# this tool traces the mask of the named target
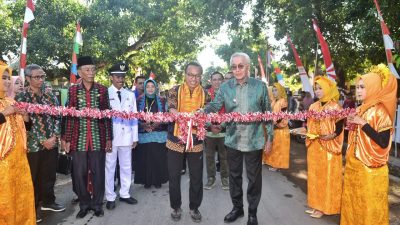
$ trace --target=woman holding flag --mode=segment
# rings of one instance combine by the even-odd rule
[[[289,168],[290,139],[290,134],[288,126],[288,119],[282,119],[274,122],[274,138],[272,146],[272,151],[268,153],[263,152],[263,164],[269,165],[271,171],[275,171],[279,168],[285,169]],[[278,83],[274,83],[272,90],[272,101],[271,105],[274,113],[283,112],[287,110],[288,105],[286,91],[282,85]]]
[[[382,64],[375,67],[368,73],[358,78],[356,85],[356,97],[363,103],[357,109],[355,115],[349,115],[348,120],[350,129],[349,136],[344,179],[344,185],[342,198],[341,221],[340,225],[351,225],[355,224],[372,225],[378,224],[381,225],[389,224],[388,187],[389,183],[387,162],[389,157],[389,152],[391,148],[391,135],[393,132],[393,127],[396,109],[396,104],[397,82],[394,76],[386,66]]]
[[[308,182],[308,204],[311,209],[305,211],[313,218],[320,218],[324,215],[331,215],[340,213],[342,186],[342,157],[341,153],[343,141],[343,119],[327,118],[322,119],[310,118],[307,121],[307,133],[306,144],[307,148]],[[309,109],[314,111],[333,110],[340,110],[341,108],[338,103],[339,93],[335,83],[327,77],[318,76],[315,80],[315,94],[319,100],[311,105]]]

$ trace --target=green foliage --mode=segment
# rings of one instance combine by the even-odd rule
[[[93,56],[100,70],[98,81],[107,81],[108,77],[103,71],[118,60],[126,60],[133,69],[140,67],[147,76],[152,70],[157,76],[157,81],[168,82],[174,76],[178,81],[182,79],[181,67],[187,62],[196,58],[202,37],[212,34],[218,30],[222,24],[228,22],[232,28],[237,27],[242,17],[242,11],[245,3],[251,1],[227,0],[98,0],[88,1],[84,4],[77,0],[38,0],[36,3],[35,20],[31,21],[28,36],[28,63],[36,63],[43,66],[50,77],[68,77],[71,61],[72,47],[76,21],[80,19],[84,44],[81,54]],[[0,21],[1,30],[4,35],[0,37],[1,55],[12,53],[19,56],[20,33],[26,1],[21,0],[5,4],[0,0],[1,9],[0,13],[5,19]],[[131,69],[129,76],[133,77],[135,71]]]
[[[266,29],[266,23],[274,24],[275,30],[274,38],[278,40],[286,38],[286,33],[290,35],[296,47],[304,66],[307,71],[315,66],[315,51],[318,41],[312,26],[311,18],[316,18],[323,34],[329,45],[331,54],[339,79],[339,84],[343,85],[345,80],[349,80],[361,73],[372,64],[385,63],[386,59],[381,30],[374,2],[369,0],[346,0],[342,1],[330,0],[256,0],[253,9],[253,17],[250,22],[251,26],[245,24],[239,29],[239,33],[235,31],[231,33],[232,42],[228,45],[222,46],[216,51],[227,63],[230,55],[235,51],[240,50],[251,54],[253,63],[257,63],[255,55],[260,52],[264,52],[265,43],[261,42]],[[400,1],[379,0],[384,19],[390,29],[392,38],[400,37],[400,13]],[[287,62],[283,68],[287,74],[296,74],[297,70],[293,54],[289,46],[287,45],[287,54],[283,56],[282,61]],[[322,54],[318,54],[318,68],[324,67]],[[400,62],[398,56],[395,62]],[[269,12],[266,15],[260,12]]]
[[[385,54],[380,25],[376,15],[376,9],[373,1],[366,0],[354,1],[348,0],[344,1],[320,0],[298,0],[294,1],[284,0],[279,1],[267,0],[267,7],[271,12],[270,21],[275,25],[276,29],[275,37],[278,39],[283,38],[288,33],[290,34],[304,63],[306,70],[314,63],[315,55],[315,46],[318,41],[312,26],[311,18],[316,18],[325,38],[328,42],[333,60],[341,83],[344,83],[345,78],[350,79],[354,77],[357,73],[363,73],[368,60],[373,64],[377,64],[386,61]],[[400,35],[400,26],[398,22],[400,18],[398,12],[400,8],[400,2],[387,0],[379,1],[384,18],[392,32],[392,38]],[[288,61],[294,61],[291,50],[288,55],[283,58]],[[323,64],[322,54],[318,61],[320,66]]]

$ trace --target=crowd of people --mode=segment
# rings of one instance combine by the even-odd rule
[[[181,176],[187,165],[189,170],[189,212],[193,222],[199,222],[203,219],[199,210],[203,197],[203,190],[210,190],[216,186],[216,158],[219,165],[221,188],[229,191],[233,207],[223,220],[229,224],[245,214],[243,200],[243,163],[247,174],[248,225],[258,224],[257,211],[262,192],[262,165],[266,163],[271,171],[289,168],[290,142],[289,120],[285,119],[249,123],[229,122],[206,124],[207,132],[204,142],[196,137],[197,127],[193,125],[193,145],[188,147],[179,140],[181,130],[178,123],[164,123],[120,118],[60,117],[41,114],[27,113],[14,106],[15,102],[23,102],[55,106],[61,105],[51,90],[44,88],[46,74],[38,64],[27,65],[25,72],[28,86],[24,87],[24,80],[19,77],[12,77],[12,69],[3,62],[0,66],[0,152],[0,183],[0,224],[35,224],[43,221],[41,210],[60,212],[65,210],[65,206],[56,202],[54,191],[59,146],[72,157],[71,177],[73,190],[79,202],[79,211],[75,218],[83,218],[92,210],[97,217],[104,216],[103,203],[105,197],[107,210],[113,210],[122,202],[133,205],[139,203],[131,194],[132,180],[148,189],[152,187],[159,188],[168,181],[171,216],[172,220],[179,221],[182,215]],[[388,160],[395,113],[397,82],[386,66],[380,65],[356,79],[356,97],[360,103],[355,112],[346,118],[309,118],[304,128],[296,129],[295,133],[306,137],[308,175],[307,212],[312,218],[320,218],[325,215],[341,214],[341,224],[388,224]],[[157,81],[140,76],[135,78],[135,91],[125,88],[125,80],[129,67],[123,62],[116,63],[108,70],[111,82],[108,88],[95,82],[96,67],[92,57],[85,56],[78,58],[78,72],[81,82],[70,86],[66,106],[77,109],[92,108],[103,110],[111,109],[123,112],[215,113],[292,112],[299,105],[280,83],[274,83],[270,88],[261,80],[250,77],[250,59],[247,54],[238,52],[232,55],[230,61],[230,72],[224,76],[221,72],[213,72],[210,78],[211,86],[208,90],[200,86],[204,68],[196,62],[190,62],[184,67],[185,81],[169,90],[166,97],[161,96]],[[314,79],[315,102],[310,93],[304,93],[301,104],[304,110],[324,111],[328,109],[341,110],[340,95],[335,82],[324,76],[319,76]],[[345,127],[349,130],[345,169],[343,175],[342,150]],[[207,182],[203,187],[203,154],[206,161]],[[120,180],[119,193],[115,187],[115,178]],[[355,107],[350,101],[344,102],[350,107]]]

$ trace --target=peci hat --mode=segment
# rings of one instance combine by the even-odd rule
[[[95,64],[91,56],[82,56],[78,58],[78,68],[85,65],[95,65]]]

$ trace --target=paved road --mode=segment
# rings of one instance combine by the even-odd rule
[[[179,225],[197,224],[192,222],[189,214],[188,199],[188,193],[189,179],[187,174],[182,177],[182,184],[183,216],[181,221],[175,222],[170,219],[170,212],[168,190],[168,185],[163,185],[162,189],[145,189],[140,185],[133,185],[131,189],[131,194],[140,202],[136,205],[132,206],[122,202],[117,202],[117,207],[112,211],[105,210],[105,216],[101,218],[96,218],[91,212],[83,219],[76,219],[75,216],[79,209],[77,205],[71,204],[73,195],[69,176],[59,175],[56,190],[57,201],[67,205],[67,211],[59,213],[44,213],[44,220],[42,224],[51,225],[59,224],[96,225]],[[306,181],[307,175],[306,171],[305,150],[304,146],[292,141],[291,147],[291,169],[280,172],[272,172],[263,166],[263,189],[262,198],[258,210],[259,225],[312,225],[339,224],[339,216],[327,216],[320,219],[314,219],[305,214],[306,204]],[[223,217],[230,211],[232,207],[228,192],[221,189],[220,181],[218,176],[218,184],[211,190],[204,190],[204,196],[202,204],[199,210],[203,216],[201,224],[214,225],[224,224]],[[396,225],[400,224],[399,216],[400,206],[400,184],[391,182],[391,224]],[[247,224],[247,211],[243,217],[231,225]],[[247,184],[244,178],[244,191],[246,191]],[[247,202],[245,199],[245,207],[247,207]]]

